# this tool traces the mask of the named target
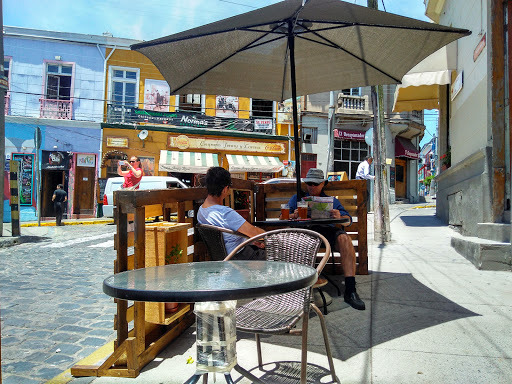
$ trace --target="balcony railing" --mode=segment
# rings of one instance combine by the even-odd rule
[[[59,100],[40,98],[40,117],[43,118],[57,119],[70,120],[72,119],[72,100]]]
[[[341,93],[338,96],[338,104],[336,113],[342,113],[365,114],[370,114],[369,103],[369,98],[367,95],[363,96],[357,96],[345,95]]]
[[[115,105],[111,104],[107,104],[107,123],[132,123],[131,112],[132,107],[128,106]]]

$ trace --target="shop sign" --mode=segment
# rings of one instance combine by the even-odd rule
[[[33,201],[33,192],[35,156],[34,154],[16,153],[12,153],[12,160],[20,161],[21,165],[20,172],[20,182],[19,186],[20,190],[19,199],[20,205],[32,205]]]
[[[70,152],[52,151],[46,151],[42,150],[41,169],[54,170],[68,170],[70,167],[70,162],[72,154]]]
[[[476,61],[479,56],[482,52],[486,45],[486,34],[484,34],[479,42],[476,47],[473,54],[473,58],[474,62]]]
[[[77,166],[86,167],[95,167],[95,155],[87,154],[77,154]]]
[[[346,130],[335,129],[334,132],[334,137],[341,140],[366,141],[365,140],[365,135],[366,131],[362,131]]]
[[[107,147],[127,148],[128,148],[129,144],[128,139],[127,137],[107,137]]]
[[[185,135],[174,136],[168,135],[168,149],[176,149],[185,150],[185,149],[222,151],[241,152],[255,152],[266,153],[285,154],[285,145],[281,143],[254,142],[250,141],[234,140],[214,139],[203,137],[194,137],[192,138]]]
[[[463,86],[463,71],[461,71],[457,76],[451,87],[451,101],[453,101],[457,95],[458,95],[461,90]]]
[[[263,131],[266,133],[272,133],[273,127],[273,120],[271,119],[255,119],[254,122],[255,131],[261,132]]]
[[[217,129],[243,131],[251,132],[254,131],[254,119],[245,119],[208,116],[200,113],[174,112],[163,112],[134,108],[128,108],[126,111],[125,120],[134,123],[142,123],[165,124],[174,126],[209,129]]]

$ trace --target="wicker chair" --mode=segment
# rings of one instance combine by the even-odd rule
[[[312,287],[293,292],[256,299],[237,308],[236,315],[237,329],[243,332],[254,333],[256,338],[258,358],[258,365],[262,367],[262,360],[260,338],[259,334],[279,334],[302,335],[301,377],[300,382],[306,384],[307,362],[307,336],[309,313],[310,309],[314,310],[320,320],[331,375],[334,382],[338,382],[336,377],[323,314],[311,300]],[[263,237],[265,244],[266,260],[271,261],[281,261],[309,265],[314,268],[316,256],[320,247],[323,243],[326,249],[324,256],[316,268],[319,275],[325,265],[330,255],[330,245],[324,237],[316,232],[306,229],[290,228],[269,231],[263,234],[246,240],[237,247],[227,256],[225,260],[232,258],[238,250],[255,240]],[[293,328],[302,318],[302,329]]]
[[[227,255],[224,240],[222,234],[225,233],[242,237],[246,239],[249,237],[239,232],[216,226],[205,224],[197,224],[196,228],[205,245],[209,256],[212,261],[221,261],[225,259]]]

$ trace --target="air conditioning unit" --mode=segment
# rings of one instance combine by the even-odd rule
[[[303,134],[303,142],[306,143],[311,143],[311,137],[312,135],[308,133],[304,133],[306,134]]]

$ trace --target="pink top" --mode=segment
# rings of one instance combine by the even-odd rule
[[[126,175],[124,176],[124,180],[125,180],[122,186],[122,188],[127,188],[132,187],[136,185],[135,189],[139,189],[139,187],[138,182],[139,184],[142,177],[142,169],[138,168],[134,168],[136,169],[134,170],[141,171],[141,175],[140,177],[136,177],[132,170],[130,169]]]

